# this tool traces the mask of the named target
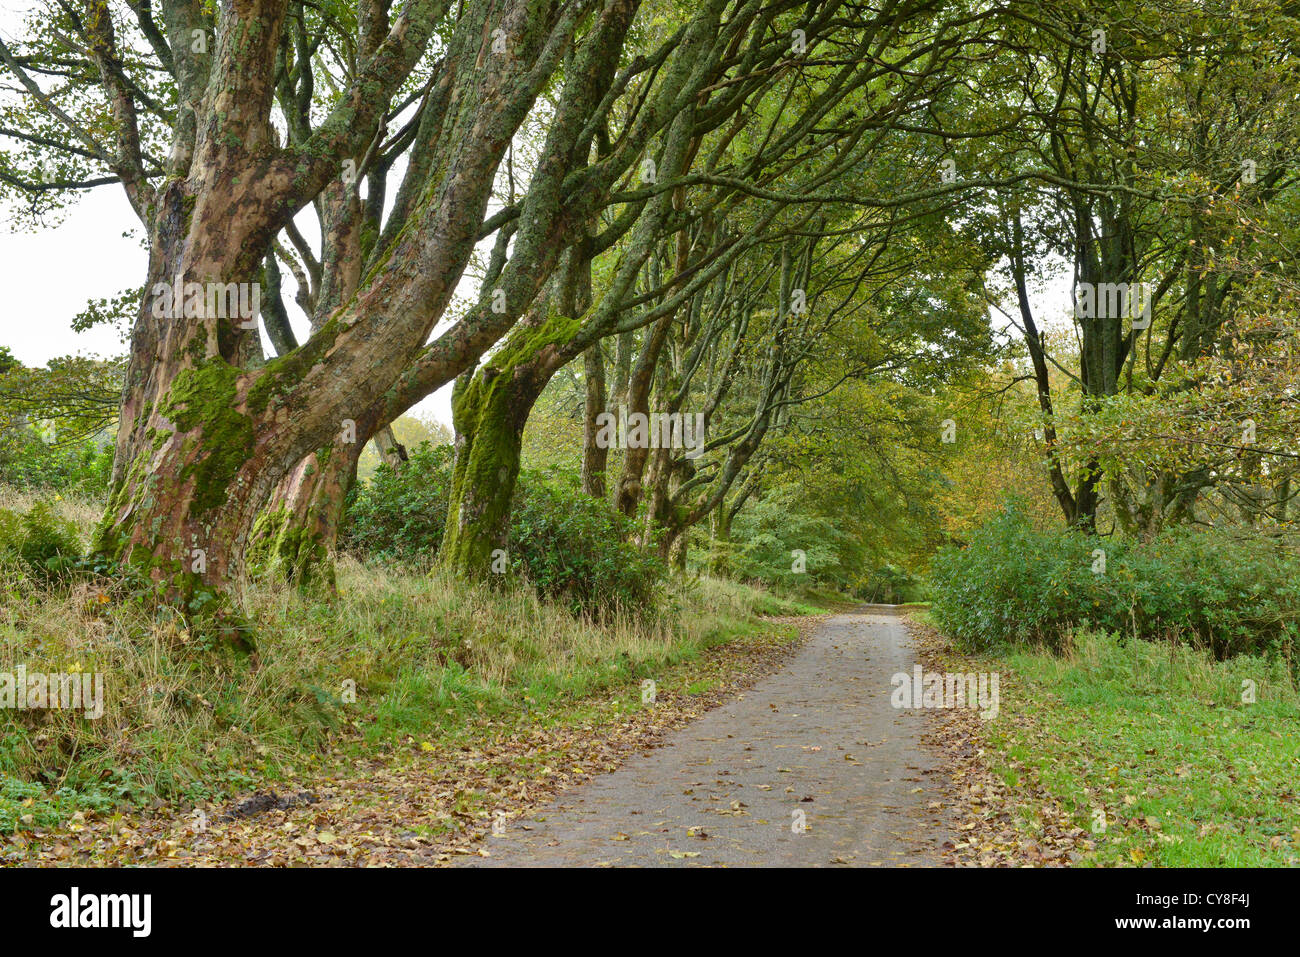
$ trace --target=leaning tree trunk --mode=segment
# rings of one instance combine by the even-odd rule
[[[382,461],[392,469],[399,469],[408,459],[408,452],[405,446],[398,441],[390,424],[378,429],[373,437],[376,447]]]
[[[574,335],[577,324],[575,320],[553,317],[539,323],[525,324],[484,367],[459,377],[454,388],[452,403],[456,451],[446,528],[439,552],[439,563],[458,575],[472,579],[484,579],[493,572],[494,552],[507,550],[511,502],[518,477],[523,433],[530,412],[550,376],[565,363],[559,347]]]
[[[330,444],[308,454],[278,484],[267,507],[250,532],[248,564],[253,571],[305,587],[321,583],[331,590],[335,587],[334,558],[347,495],[354,483],[359,455],[369,437],[369,421],[346,420]],[[316,335],[338,307],[356,293],[361,271],[363,210],[358,194],[349,185],[337,181],[325,189],[317,202],[322,225],[322,258],[319,284],[312,295],[311,335]],[[297,348],[289,330],[287,345]]]
[[[353,422],[340,431],[333,444],[311,454],[301,462],[278,484],[264,513],[258,519],[249,535],[248,564],[253,571],[306,587],[322,585],[332,591],[336,584],[334,561],[346,513],[347,498],[356,482],[359,458],[366,444],[362,423]],[[389,425],[377,430],[373,438],[385,464],[395,468],[407,460],[406,448],[397,442]]]
[[[453,392],[453,422],[456,433],[456,455],[446,528],[438,556],[442,565],[467,578],[482,578],[493,572],[493,552],[508,549],[509,516],[519,470],[523,432],[531,410],[552,376],[576,355],[574,339],[582,324],[580,318],[591,303],[591,252],[584,241],[567,250],[551,295],[543,295],[487,365],[458,379]],[[588,351],[590,372],[590,351],[600,349],[597,341]],[[560,313],[551,312],[552,298]]]
[[[252,570],[305,587],[320,584],[332,590],[335,586],[334,559],[347,495],[355,481],[357,464],[364,439],[348,441],[342,434],[333,445],[310,455],[297,465],[277,487],[266,509],[256,522],[250,535],[248,563]]]
[[[445,531],[438,555],[440,564],[459,575],[470,579],[485,579],[493,569],[494,560],[507,550],[510,507],[518,474],[524,417],[514,414],[515,403],[524,397],[517,393],[518,385],[509,381],[483,381],[485,369],[458,380],[453,399],[456,455]]]

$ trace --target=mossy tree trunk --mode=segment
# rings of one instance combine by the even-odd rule
[[[550,377],[568,360],[560,346],[571,338],[577,324],[574,320],[554,316],[534,323],[525,321],[487,365],[458,379],[453,392],[453,421],[456,433],[456,454],[446,527],[439,553],[439,563],[461,576],[472,579],[484,579],[493,573],[494,551],[507,549],[511,502],[518,477],[523,433],[529,413]]]
[[[277,485],[266,508],[251,530],[248,561],[252,570],[306,587],[320,584],[332,590],[335,586],[334,559],[347,496],[355,481],[357,463],[372,426],[373,413],[359,420],[347,418],[329,444],[309,453]],[[317,202],[322,228],[321,267],[305,278],[309,287],[299,293],[311,318],[311,335],[317,335],[333,313],[356,293],[364,257],[363,232],[374,234],[379,229],[378,212],[370,202],[363,206],[356,191],[339,181],[326,188]],[[291,329],[280,331],[283,347],[276,345],[282,355],[298,347]],[[385,425],[384,447],[390,450],[397,444]],[[381,190],[372,176],[372,195]]]
[[[1147,541],[1153,540],[1165,527],[1183,524],[1193,519],[1195,506],[1200,491],[1210,484],[1209,469],[1205,468],[1189,472],[1150,471],[1143,474],[1134,470],[1120,470],[1111,475],[1108,483],[1113,514],[1118,525],[1128,535]]]
[[[671,547],[670,566],[681,575],[686,572],[689,548],[689,535],[682,534],[676,540]]]
[[[582,316],[591,306],[591,239],[578,224],[579,240],[566,250],[550,288],[486,365],[458,379],[453,394],[453,422],[456,433],[456,455],[446,528],[439,554],[440,564],[467,578],[481,578],[493,572],[493,552],[507,549],[511,502],[519,472],[523,432],[530,412],[548,382],[562,366],[582,353],[590,358],[600,347],[598,340],[585,349],[577,340]],[[603,401],[603,376],[598,391]]]
[[[280,486],[335,495],[349,471],[324,453],[348,419],[358,422],[358,443],[366,438],[362,420],[385,421],[472,365],[519,317],[535,278],[508,286],[517,310],[470,312],[430,346],[429,339],[479,238],[499,160],[578,27],[578,14],[523,0],[464,4],[443,62],[444,82],[464,108],[430,114],[414,149],[432,151],[429,176],[405,184],[409,200],[383,253],[361,278],[356,257],[326,264],[318,296],[322,319],[309,340],[263,365],[252,361],[257,332],[246,316],[200,314],[160,318],[152,291],[177,281],[203,286],[262,282],[275,238],[308,203],[341,200],[344,170],[375,142],[390,103],[421,56],[445,5],[438,0],[411,0],[389,25],[384,10],[366,28],[374,36],[332,111],[321,119],[290,116],[286,145],[271,124],[287,8],[274,0],[238,0],[209,13],[195,13],[194,30],[215,38],[212,51],[192,57],[189,42],[175,45],[181,109],[167,178],[157,189],[124,162],[121,175],[133,204],[149,230],[151,253],[146,295],[133,331],[110,502],[94,541],[99,554],[139,565],[183,597],[201,588],[219,591],[244,570],[251,532]],[[331,523],[308,494],[297,518],[304,526],[277,536],[295,566],[319,552],[317,535]],[[511,38],[510,51],[489,70],[455,70],[456,62],[474,63],[492,53],[492,25]],[[338,250],[355,244],[355,221],[339,218]],[[570,168],[553,160],[542,180],[562,180]],[[134,132],[133,117],[118,115],[124,137]],[[122,149],[139,162],[138,144],[124,139]],[[538,216],[549,223],[553,209],[542,204]]]
[[[255,524],[251,534],[248,561],[254,571],[276,577],[305,588],[320,585],[332,590],[335,586],[334,559],[344,515],[347,496],[355,482],[358,460],[365,443],[362,432],[353,437],[349,430],[340,432],[332,445],[311,454],[299,463],[276,488],[267,507]]]
[[[250,537],[249,565],[258,573],[271,575],[306,588],[321,585],[333,591],[335,584],[335,559],[346,514],[347,497],[356,483],[359,458],[366,444],[364,422],[355,422],[356,438],[341,429],[333,444],[313,453],[299,463],[276,488],[264,513],[257,519]],[[406,448],[396,441],[390,426],[383,426],[372,436],[382,460],[391,467],[398,468],[407,460]]]
[[[214,357],[179,371],[156,406],[157,423],[143,434],[149,446],[126,459],[128,469],[112,488],[105,516],[95,534],[94,547],[97,553],[144,568],[154,579],[168,579],[185,594],[201,583],[224,582],[242,569],[247,533],[287,462],[276,459],[271,442],[259,442],[257,417],[249,392],[253,377]]]

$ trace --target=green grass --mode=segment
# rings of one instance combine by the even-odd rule
[[[1002,713],[1011,719],[990,722],[990,735],[998,750],[1033,768],[1047,790],[1063,799],[1081,827],[1093,831],[1098,850],[1089,862],[1100,865],[1221,866],[1296,865],[1300,861],[1300,698],[1285,662],[1240,657],[1221,663],[1194,649],[1084,634],[1062,658],[1046,652],[1019,650],[979,659],[983,668],[1002,671]],[[1016,773],[1006,764],[995,768],[1009,784],[1016,783]],[[1243,703],[1243,685],[1254,681],[1255,703]],[[1105,832],[1096,833],[1097,810],[1106,814]]]
[[[843,603],[842,599],[803,595],[795,597],[781,595],[754,588],[755,597],[752,609],[753,614],[766,617],[787,616],[801,616],[821,614]],[[751,586],[739,585],[735,587],[747,588]]]
[[[579,721],[587,704],[616,688],[629,710],[640,707],[639,679],[661,676],[723,641],[774,630],[757,616],[808,613],[806,606],[742,585],[707,578],[669,586],[666,613],[650,622],[625,614],[597,624],[523,590],[501,590],[344,560],[338,566],[339,597],[308,596],[285,586],[250,584],[237,597],[255,627],[258,645],[256,662],[216,662],[174,617],[87,583],[62,588],[33,582],[15,569],[0,570],[0,671],[82,671],[105,674],[107,710],[98,722],[62,711],[0,711],[0,833],[63,821],[78,810],[146,803],[154,799],[194,801],[221,799],[281,780],[309,777],[340,757],[359,756],[408,738],[438,741],[472,736],[487,721]],[[356,702],[344,701],[354,686]]]

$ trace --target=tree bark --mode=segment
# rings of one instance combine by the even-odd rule
[[[606,492],[605,483],[609,448],[605,445],[597,442],[599,416],[606,411],[604,361],[600,344],[598,343],[584,352],[584,380],[585,390],[583,444],[583,455],[581,481],[582,490],[593,497],[603,498]]]
[[[302,587],[322,585],[332,591],[335,586],[334,557],[347,494],[355,481],[358,457],[364,441],[340,441],[327,449],[310,455],[295,467],[277,489],[265,512],[257,520],[251,534],[248,563],[253,570],[278,577]]]
[[[510,507],[519,471],[523,432],[530,411],[552,374],[563,364],[556,345],[572,335],[575,320],[553,317],[521,326],[485,367],[458,378],[452,400],[456,452],[446,529],[438,556],[440,564],[466,579],[485,579],[493,572],[494,551],[508,549]]]

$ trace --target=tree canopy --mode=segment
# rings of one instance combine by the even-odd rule
[[[86,189],[123,189],[148,239],[149,269],[118,297],[90,303],[78,323],[120,322],[130,329],[122,362],[70,358],[0,371],[0,401],[10,430],[41,416],[66,421],[75,435],[118,426],[112,484],[94,549],[181,591],[227,585],[255,563],[303,580],[325,578],[366,442],[394,470],[408,461],[410,409],[451,383],[455,451],[438,560],[461,576],[486,578],[508,544],[518,476],[531,461],[571,469],[581,489],[631,520],[624,535],[666,561],[784,579],[809,569],[844,588],[923,569],[938,544],[965,539],[1003,494],[1020,494],[1043,523],[1150,538],[1168,525],[1232,522],[1285,531],[1297,490],[1296,79],[1300,7],[1253,0],[810,0],[517,0],[306,2],[295,0],[52,0],[27,17],[21,39],[0,39],[0,195],[21,230],[65,214]]]

